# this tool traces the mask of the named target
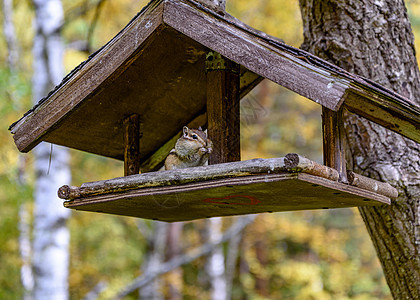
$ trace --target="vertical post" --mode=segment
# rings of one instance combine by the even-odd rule
[[[339,174],[339,181],[344,183],[348,183],[347,177],[346,166],[345,151],[346,147],[346,143],[344,131],[343,112],[343,108],[341,108],[336,112],[327,108],[323,107],[322,110],[322,117],[323,139],[323,152],[324,164],[337,170]]]
[[[124,135],[124,176],[138,174],[140,170],[140,147],[139,143],[140,137],[140,129],[139,114],[132,114],[124,119],[123,123]]]
[[[209,164],[213,164],[236,161],[240,161],[240,108],[239,104],[240,98],[240,73],[240,65],[222,57],[219,53],[213,52],[208,52],[206,59],[207,89],[207,105],[208,127],[209,136],[213,143],[213,151],[210,155],[209,160]]]

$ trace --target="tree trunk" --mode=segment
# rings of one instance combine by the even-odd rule
[[[418,67],[416,62],[413,36],[403,0],[360,1],[344,0],[319,1],[315,0],[300,0],[304,31],[304,41],[302,48],[349,71],[373,80],[413,100],[420,104],[420,84]],[[394,299],[420,299],[420,181],[419,145],[368,121],[347,113],[346,118],[346,134],[350,150],[348,159],[349,169],[372,178],[388,182],[399,190],[399,196],[390,207],[365,207],[359,209],[375,247]]]
[[[15,33],[15,30],[13,22],[13,0],[3,0],[3,29],[4,37],[6,41],[8,53],[7,56],[7,62],[10,70],[14,71],[17,67],[19,56],[18,45]]]
[[[182,254],[182,237],[184,222],[176,222],[168,224],[167,242],[166,253],[166,262]],[[183,297],[182,293],[183,287],[183,272],[182,268],[177,268],[170,272],[165,275],[166,287],[168,291],[169,299],[174,300],[181,300]]]
[[[148,245],[147,254],[141,269],[142,274],[146,275],[151,273],[158,272],[162,265],[164,261],[165,249],[166,244],[169,225],[170,224],[162,222],[155,221],[153,224],[153,229],[152,233],[148,238]],[[160,300],[164,299],[162,292],[161,282],[160,278],[156,278],[151,282],[147,285],[143,286],[139,289],[139,298],[141,299]]]
[[[64,208],[57,196],[57,189],[62,185],[70,182],[71,178],[68,162],[69,157],[67,149],[59,147],[52,147],[44,142],[35,148],[35,170],[36,174],[35,195],[33,258],[33,264],[35,285],[34,290],[34,299],[68,299],[68,294],[69,232],[66,226],[66,221],[70,215],[70,211]],[[60,37],[60,28],[63,21],[63,12],[61,0],[34,0],[35,10],[35,33],[33,49],[34,63],[33,88],[33,98],[35,103],[43,97],[56,85],[61,81],[63,74],[63,65],[62,61],[63,47]]]
[[[225,259],[223,251],[222,245],[221,245],[213,250],[208,257],[206,268],[207,275],[208,275],[211,287],[211,300],[227,300],[227,287],[225,273]],[[222,221],[221,217],[214,217],[206,220],[207,240],[211,243],[217,243],[221,239],[222,235]]]

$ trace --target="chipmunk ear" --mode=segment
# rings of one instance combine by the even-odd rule
[[[190,129],[186,126],[184,126],[183,129],[183,135],[184,137],[188,136],[189,130]]]
[[[206,137],[208,137],[208,133],[207,128],[204,132]]]

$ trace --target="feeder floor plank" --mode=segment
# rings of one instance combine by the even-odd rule
[[[105,213],[171,222],[193,220],[212,217],[300,210],[339,208],[362,206],[372,206],[390,204],[390,198],[363,189],[304,173],[286,173],[255,175],[221,179],[177,185],[135,189],[117,193],[111,193],[76,199],[64,202],[65,207],[83,211],[101,212]]]

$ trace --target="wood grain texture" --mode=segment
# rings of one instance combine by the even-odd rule
[[[347,173],[347,177],[350,185],[354,186],[380,194],[390,198],[394,200],[398,198],[398,190],[390,185],[389,183],[385,182],[380,182],[376,180],[370,178],[353,172],[348,170]]]
[[[151,219],[170,222],[191,220],[219,216],[228,216],[269,212],[346,207],[369,205],[378,205],[389,204],[389,199],[383,196],[351,186],[306,174],[285,173],[275,174],[258,175],[235,178],[226,178],[197,183],[133,190],[121,193],[104,194],[65,202],[66,207],[79,210],[100,212]]]
[[[101,181],[84,183],[81,187],[72,187],[66,186],[58,195],[68,195],[63,199],[68,199],[76,197],[84,197],[99,194],[118,192],[123,192],[131,189],[160,186],[179,185],[193,182],[224,178],[229,177],[235,177],[246,176],[254,174],[268,174],[286,171],[284,164],[284,158],[274,158],[270,159],[257,159],[225,163],[221,164],[196,167],[191,168],[170,170],[166,171],[152,172],[130,176],[117,178]]]
[[[208,69],[206,73],[207,104],[208,132],[209,136],[213,143],[213,150],[209,157],[209,164],[215,164],[236,161],[240,161],[240,73],[240,66],[233,62],[222,57],[224,67],[220,69]]]
[[[140,170],[140,120],[138,114],[132,114],[124,119],[123,123],[124,131],[124,176],[138,174]]]
[[[405,105],[396,101],[391,98],[385,98],[386,100],[372,92],[367,92],[363,90],[350,90],[347,95],[344,105],[350,111],[382,126],[420,143],[420,107],[413,105]]]
[[[256,73],[298,93],[303,96],[331,109],[337,110],[348,83],[330,75],[329,73],[318,70],[306,62],[276,48],[265,41],[254,36],[229,24],[221,17],[217,17],[213,15],[196,13],[198,9],[183,1],[166,1],[163,20],[167,24],[200,43]]]
[[[292,172],[302,172],[316,176],[328,179],[334,181],[338,181],[339,177],[339,174],[337,170],[333,168],[319,164],[305,157],[299,155],[295,153],[290,153],[286,155],[284,160],[286,169]]]
[[[343,107],[336,112],[324,107],[322,109],[322,121],[323,143],[323,151],[324,165],[333,168],[338,171],[339,177],[339,181],[344,183],[348,183],[347,176],[345,152],[346,150],[346,141],[344,132]]]
[[[123,193],[135,189],[154,187],[159,187],[181,185],[192,183],[200,183],[205,185],[207,181],[228,178],[235,178],[254,175],[265,175],[289,172],[290,173],[301,173],[328,180],[335,183],[339,178],[337,170],[319,164],[295,153],[288,153],[285,158],[257,159],[225,163],[191,168],[146,173],[100,181],[84,183],[79,187],[65,185],[59,189],[58,194],[60,198],[68,200],[79,198],[88,197],[101,194],[116,193]],[[353,175],[361,180],[362,184],[357,179],[352,181],[355,187],[365,188],[369,191],[377,193],[387,197],[391,197],[397,193],[395,189],[372,179],[364,179],[357,175]],[[379,188],[373,189],[374,186],[379,186]],[[369,182],[370,187],[364,183]]]

